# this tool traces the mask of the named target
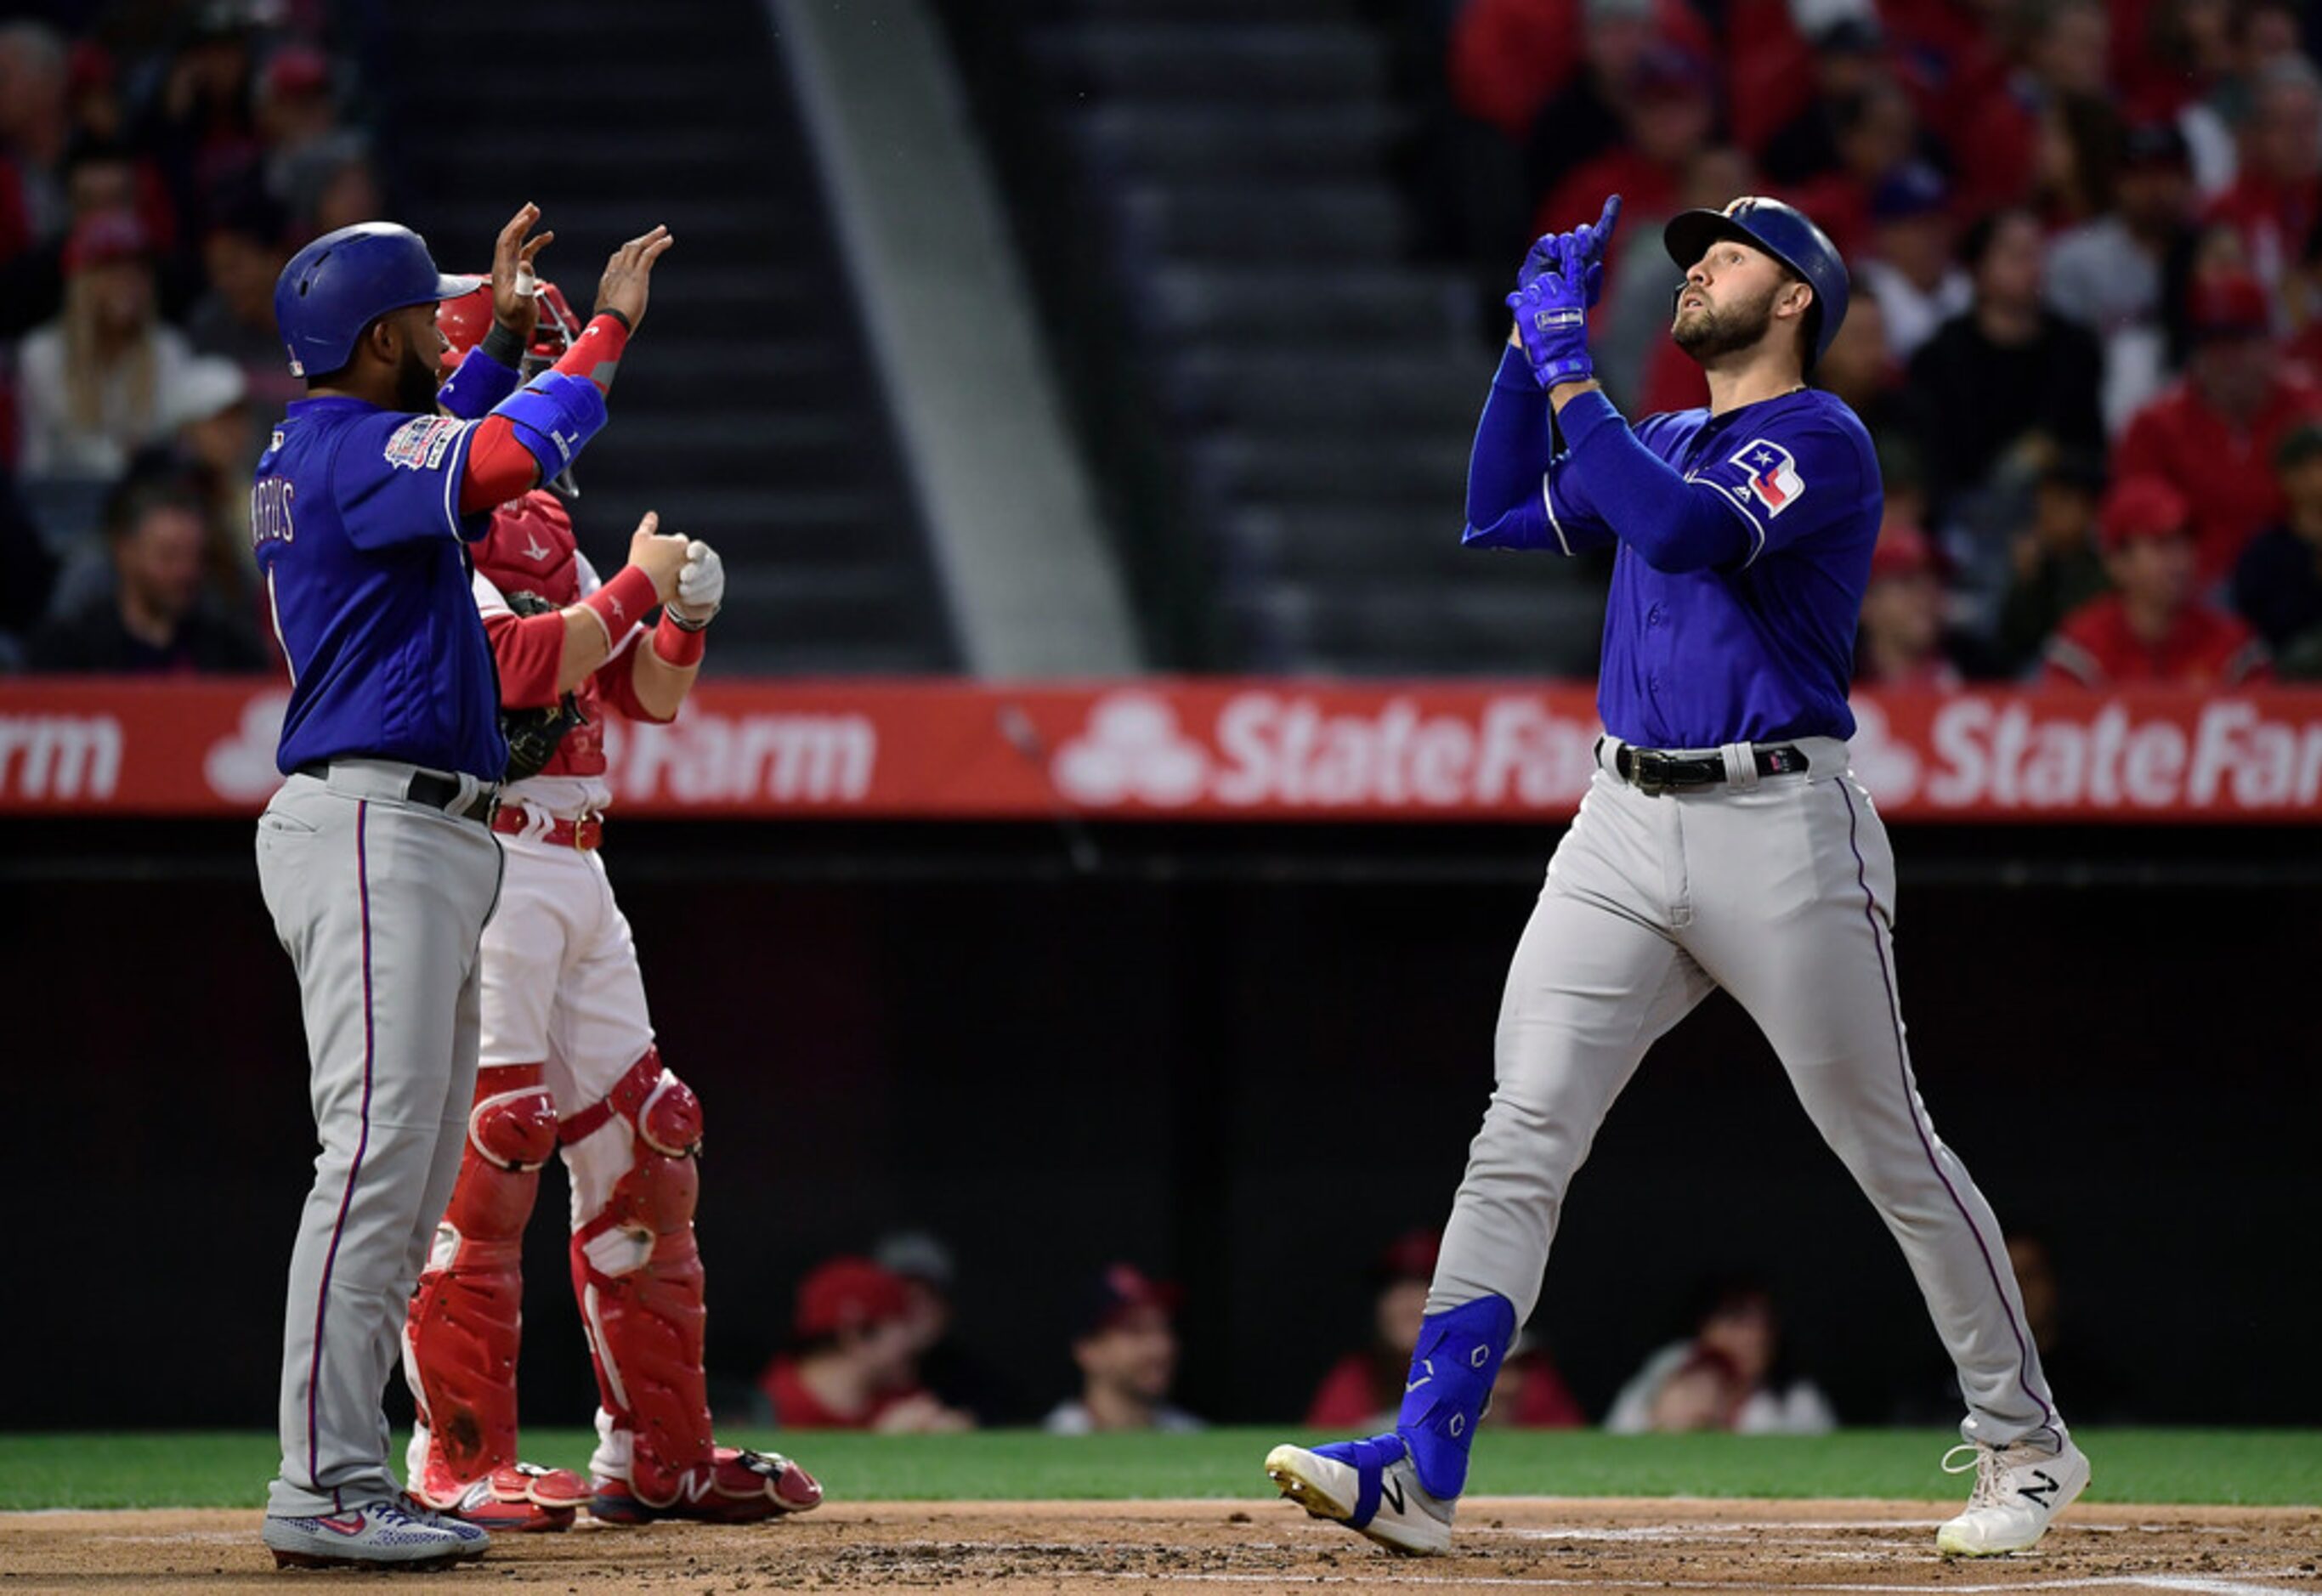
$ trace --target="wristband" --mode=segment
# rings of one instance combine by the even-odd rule
[[[582,602],[605,626],[609,643],[617,644],[632,625],[640,625],[659,601],[658,592],[651,577],[643,569],[628,565]]]
[[[483,353],[501,365],[514,370],[519,369],[526,346],[525,339],[513,329],[496,320],[480,344]]]
[[[699,666],[706,651],[706,633],[701,627],[687,627],[664,610],[652,639],[654,652],[666,664],[681,670]]]

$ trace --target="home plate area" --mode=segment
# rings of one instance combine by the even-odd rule
[[[382,1582],[407,1591],[533,1587],[604,1592],[822,1591],[919,1587],[1023,1593],[1181,1588],[1303,1591],[1341,1585],[1443,1592],[1509,1591],[1897,1592],[2198,1592],[2237,1596],[2322,1589],[2322,1509],[2078,1506],[2036,1552],[2002,1560],[1946,1563],[1933,1552],[1933,1528],[1950,1509],[1933,1503],[1484,1499],[1467,1502],[1450,1556],[1400,1559],[1277,1501],[838,1503],[791,1521],[748,1528],[666,1526],[637,1530],[585,1527],[558,1537],[503,1537],[488,1560],[436,1576],[276,1573],[257,1540],[255,1515],[217,1511],[53,1512],[0,1516],[0,1591],[119,1590],[273,1592]]]

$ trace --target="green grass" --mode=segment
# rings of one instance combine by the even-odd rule
[[[837,1434],[730,1434],[728,1443],[788,1448],[817,1473],[836,1500],[1249,1498],[1269,1495],[1260,1467],[1266,1448],[1295,1432],[1237,1428],[1187,1436],[1119,1436],[1064,1439],[1016,1430],[927,1438]],[[1486,1494],[1946,1500],[1966,1487],[1939,1473],[1936,1461],[1955,1437],[1943,1431],[1854,1430],[1824,1437],[1611,1436],[1595,1432],[1487,1432],[1478,1446],[1472,1487]],[[273,1436],[253,1432],[0,1435],[0,1509],[258,1506],[276,1461]],[[2322,1502],[2322,1431],[2097,1430],[2080,1435],[2097,1469],[2091,1501],[2305,1506]],[[582,1470],[595,1437],[587,1430],[528,1430],[528,1458]]]

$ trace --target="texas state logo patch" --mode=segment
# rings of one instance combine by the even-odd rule
[[[1801,497],[1806,488],[1798,472],[1793,454],[1781,446],[1761,439],[1751,442],[1729,459],[1747,473],[1746,491],[1764,506],[1769,515],[1778,515]]]

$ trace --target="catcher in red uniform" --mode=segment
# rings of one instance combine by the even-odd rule
[[[695,679],[725,583],[718,556],[700,542],[659,534],[650,514],[633,537],[629,566],[602,583],[577,547],[568,514],[556,494],[538,490],[502,506],[473,552],[475,595],[498,664],[512,759],[496,824],[507,854],[501,898],[482,940],[482,1049],[465,1162],[406,1320],[406,1368],[419,1412],[407,1462],[411,1492],[433,1507],[496,1529],[563,1529],[585,1503],[600,1521],[752,1521],[817,1506],[821,1488],[787,1458],[717,1446],[705,1393],[704,1279],[693,1234],[701,1106],[657,1053],[633,939],[598,853],[609,800],[601,725],[608,708],[637,721],[672,720]],[[517,1443],[521,1239],[545,1160],[561,1149],[572,1186],[571,1271],[600,1391],[591,1479],[521,1463]],[[464,415],[564,350],[579,328],[560,292],[529,278],[528,259],[496,260],[494,281],[443,306],[444,409]]]

